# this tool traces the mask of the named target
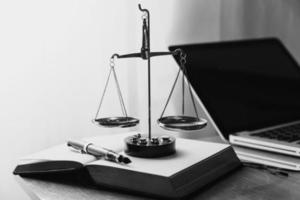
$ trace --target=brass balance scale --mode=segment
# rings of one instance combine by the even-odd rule
[[[111,56],[109,73],[96,115],[93,122],[103,127],[108,127],[112,128],[116,127],[123,128],[132,127],[139,124],[139,119],[128,116],[115,69],[115,59],[130,58],[140,58],[147,60],[148,68],[148,135],[144,135],[138,134],[125,138],[125,153],[132,156],[148,158],[160,157],[170,155],[176,152],[175,145],[176,137],[168,136],[152,136],[151,131],[151,66],[150,58],[156,56],[160,56],[171,55],[179,57],[180,68],[179,69],[165,105],[160,117],[157,122],[160,127],[167,130],[185,132],[199,130],[205,127],[207,123],[206,119],[199,118],[188,77],[185,65],[186,61],[186,55],[180,48],[170,52],[150,52],[150,15],[148,10],[142,8],[139,3],[138,7],[141,12],[143,12],[142,18],[143,22],[142,29],[143,38],[141,51],[139,53],[123,54],[125,55],[114,54]],[[98,117],[111,75],[115,82],[123,115],[123,116],[99,118]],[[172,116],[164,116],[165,111],[170,100],[177,82],[181,73],[182,73],[182,115]],[[186,77],[187,83],[193,106],[195,112],[195,116],[189,116],[185,115],[185,80],[184,76]]]

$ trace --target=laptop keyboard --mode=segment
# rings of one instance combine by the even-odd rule
[[[300,123],[299,123],[288,126],[282,127],[275,129],[265,131],[251,134],[253,136],[261,137],[264,138],[273,139],[281,141],[290,142],[290,143],[293,142],[300,140]],[[300,144],[300,141],[297,143]]]

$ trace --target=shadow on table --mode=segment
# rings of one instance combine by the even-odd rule
[[[119,188],[113,188],[108,186],[102,185],[96,185],[92,180],[86,177],[89,177],[88,172],[84,169],[80,169],[80,172],[76,171],[76,172],[72,171],[61,173],[63,172],[55,173],[52,172],[48,174],[42,173],[44,174],[38,174],[22,175],[22,177],[55,183],[64,184],[70,186],[78,187],[83,188],[100,190],[104,192],[108,192],[112,194],[112,195],[116,195],[122,197],[124,194],[124,199],[128,199],[128,195],[134,195],[134,199],[139,197],[142,199],[170,199],[168,198],[164,198],[143,193],[130,191]],[[198,190],[183,198],[176,198],[184,200],[189,199],[197,199],[203,196],[207,190],[211,189],[217,182],[227,182],[227,179],[230,179],[230,177],[235,175],[240,169],[237,169],[225,175],[210,183],[204,187]]]

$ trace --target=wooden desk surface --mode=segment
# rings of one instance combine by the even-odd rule
[[[298,199],[300,198],[300,173],[295,172],[291,172],[288,177],[273,175],[266,171],[246,167],[242,167],[234,172],[222,178],[210,185],[200,190],[196,193],[189,197],[189,199],[201,199],[212,200],[216,199],[229,200],[235,200],[233,199],[244,200],[253,199],[258,200],[262,199],[264,200],[268,199],[272,200],[283,199],[287,200]],[[29,178],[16,177],[19,183],[30,196],[32,199],[51,200],[80,200],[86,199],[89,200],[114,200],[118,199],[122,200],[151,199],[146,197],[128,194],[104,189],[100,187],[96,188],[77,185],[73,185],[61,183],[57,183]]]

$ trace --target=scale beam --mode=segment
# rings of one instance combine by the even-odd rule
[[[177,54],[182,53],[184,52],[180,49],[176,49],[176,50],[169,52],[150,52],[150,57],[162,56],[171,55],[179,55]],[[120,55],[116,53],[112,55],[111,58],[115,58],[115,57],[119,59],[126,58],[140,58],[144,59],[142,55],[142,53],[133,53]]]

